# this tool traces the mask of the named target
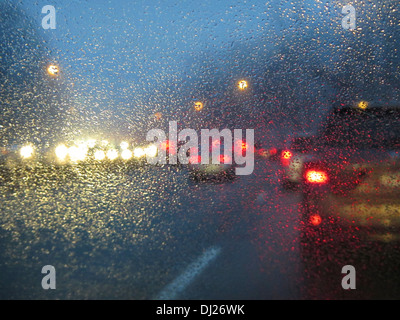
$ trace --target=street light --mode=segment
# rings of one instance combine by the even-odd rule
[[[238,87],[240,90],[244,90],[248,88],[248,82],[245,80],[240,80],[238,83]]]
[[[59,67],[56,65],[52,65],[54,64],[50,65],[49,65],[47,69],[47,73],[51,76],[56,77],[54,76],[58,76],[59,71]]]
[[[201,101],[197,101],[196,103],[195,101],[194,107],[196,111],[201,111],[203,109],[204,105]]]

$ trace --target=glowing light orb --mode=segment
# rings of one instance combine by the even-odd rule
[[[133,154],[130,150],[126,149],[127,150],[123,150],[121,154],[122,159],[127,160],[131,159],[133,155]]]
[[[94,139],[89,139],[87,142],[87,146],[90,148],[94,148],[96,144],[96,140]]]
[[[135,148],[134,151],[134,157],[139,158],[145,155],[145,150],[142,148]]]
[[[317,214],[313,215],[312,215],[309,220],[312,225],[317,226],[321,224],[322,220],[321,216]]]
[[[86,148],[82,147],[72,146],[74,147],[69,148],[68,152],[71,160],[75,162],[84,160],[86,158],[87,150]]]
[[[196,111],[201,111],[203,109],[204,105],[202,102],[198,101],[196,103],[195,101],[194,108]]]
[[[54,65],[50,65],[49,67],[48,65],[47,72],[50,76],[57,76],[59,74],[59,70],[58,66]]]
[[[104,151],[101,150],[97,150],[94,154],[94,156],[95,160],[96,160],[100,161],[105,159],[106,156]]]
[[[113,149],[109,149],[111,150],[108,150],[106,155],[109,160],[114,160],[118,157],[118,153],[117,150]]]
[[[32,157],[34,152],[34,150],[32,146],[26,145],[28,146],[23,146],[20,150],[20,154],[22,158],[27,159]]]
[[[248,84],[247,81],[243,80],[240,80],[238,83],[238,87],[240,90],[244,90],[248,88]]]
[[[129,145],[129,143],[124,141],[120,143],[120,146],[122,150],[124,150],[128,149]]]
[[[148,157],[156,157],[157,155],[158,150],[157,146],[153,145],[148,146],[145,150],[145,152]]]
[[[60,160],[64,160],[68,155],[68,149],[64,144],[60,144],[62,145],[57,146],[55,150],[56,157]]]
[[[359,102],[358,106],[360,109],[365,110],[368,106],[368,102],[366,101],[363,101]]]

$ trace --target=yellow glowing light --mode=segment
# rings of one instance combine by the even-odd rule
[[[124,150],[128,149],[129,145],[129,143],[124,141],[122,142],[121,142],[120,146],[122,150]]]
[[[34,152],[34,150],[32,146],[28,145],[27,146],[23,146],[20,150],[20,154],[22,158],[27,159],[32,157]]]
[[[86,144],[88,144],[86,145],[90,148],[94,148],[96,144],[96,140],[94,139],[89,139]]]
[[[48,74],[52,76],[57,76],[59,72],[59,70],[58,66],[54,65],[50,65],[47,69]]]
[[[67,157],[68,153],[68,149],[64,144],[60,144],[62,145],[57,146],[55,150],[55,153],[57,157],[59,160],[63,160]]]
[[[103,146],[106,146],[110,143],[106,140],[102,140],[101,143]]]
[[[100,161],[105,159],[106,156],[104,151],[101,150],[97,150],[94,154],[94,156],[95,160],[96,160]]]
[[[134,157],[139,158],[145,155],[145,150],[142,148],[135,148],[134,151]]]
[[[68,152],[71,160],[75,162],[84,160],[86,157],[87,149],[81,146],[82,147],[73,146],[68,149]]]
[[[247,81],[243,80],[242,80],[238,82],[238,86],[240,90],[244,90],[247,89],[248,85]]]
[[[130,160],[128,159],[132,158],[133,155],[131,151],[127,149],[126,149],[122,151],[121,155],[122,159],[126,160]]]
[[[196,103],[195,101],[194,107],[196,111],[201,111],[203,109],[204,105],[202,102],[198,101]]]
[[[111,150],[108,150],[106,155],[109,160],[114,160],[118,157],[118,153],[117,150],[113,149],[109,149]]]
[[[360,103],[359,101],[358,107],[361,109],[365,110],[368,106],[368,102],[366,101],[361,101]]]
[[[146,155],[149,157],[156,157],[158,150],[157,146],[153,145],[149,145],[145,150]]]

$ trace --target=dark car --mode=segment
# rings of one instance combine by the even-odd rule
[[[302,195],[303,194],[302,238],[304,243],[312,246],[321,243],[351,240],[362,241],[394,241],[400,239],[400,105],[388,106],[371,106],[365,109],[351,106],[336,108],[329,114],[317,136],[312,157],[304,163]]]
[[[213,181],[217,182],[232,181],[236,177],[235,170],[236,166],[234,154],[232,152],[224,153],[224,144],[221,144],[219,140],[212,142],[209,147],[209,158],[206,164],[202,156],[202,148],[199,148],[197,154],[192,154],[190,155],[188,168],[190,173],[191,180],[198,181]],[[246,148],[246,143],[243,141],[240,146],[242,152]],[[213,160],[213,150],[215,150],[217,155],[216,161]],[[233,152],[238,152],[238,148],[233,147]]]

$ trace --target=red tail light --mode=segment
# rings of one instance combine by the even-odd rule
[[[176,152],[174,144],[172,143],[168,140],[164,141],[163,141],[160,146],[162,150],[168,151],[169,154],[175,154]]]
[[[306,181],[310,183],[323,184],[327,182],[328,180],[328,176],[326,172],[321,170],[308,170],[306,173],[305,178],[306,176]]]
[[[220,158],[220,163],[225,164],[225,163],[229,163],[231,162],[231,158],[229,156],[225,155],[222,155],[221,153]]]
[[[313,226],[317,226],[321,224],[322,220],[321,216],[317,214],[313,214],[315,215],[310,216],[309,221]]]
[[[244,141],[242,140],[238,140],[236,143],[235,147],[235,151],[240,153],[241,151],[241,153],[246,152],[248,148],[248,144]]]
[[[270,155],[276,155],[277,153],[277,149],[275,148],[273,148],[269,150]]]
[[[200,164],[201,162],[201,156],[199,155],[195,156],[197,155],[193,155],[189,157],[189,163],[192,164]]]
[[[289,160],[293,155],[291,151],[287,150],[283,151],[282,152],[282,156],[281,154],[282,159],[287,160]]]

